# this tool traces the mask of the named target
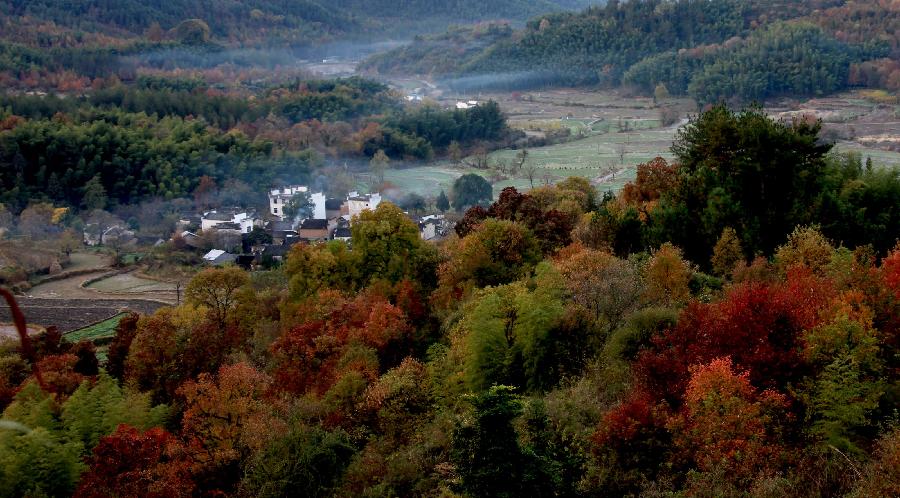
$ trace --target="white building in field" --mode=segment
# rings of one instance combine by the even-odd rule
[[[351,192],[348,197],[347,202],[347,213],[350,218],[351,219],[366,210],[375,210],[382,200],[379,193],[360,195],[356,192]]]

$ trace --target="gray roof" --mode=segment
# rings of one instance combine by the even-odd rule
[[[327,220],[323,219],[307,219],[302,222],[300,229],[312,230],[326,229],[328,228],[328,224]]]

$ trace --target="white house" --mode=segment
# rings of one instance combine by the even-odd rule
[[[326,197],[324,193],[310,193],[309,188],[305,186],[295,185],[285,187],[278,189],[273,189],[269,191],[269,200],[270,212],[273,216],[284,217],[284,209],[294,196],[301,193],[309,193],[310,200],[313,205],[313,213],[311,218],[316,219],[323,219],[327,218],[326,209]]]
[[[444,215],[440,214],[435,215],[429,215],[422,218],[419,222],[420,235],[423,240],[431,240],[445,235],[446,229],[446,223]]]
[[[270,214],[281,217],[284,215],[284,208],[294,196],[300,193],[306,193],[310,190],[305,186],[296,185],[292,186],[289,186],[278,189],[272,189],[269,193]]]
[[[321,193],[314,193],[310,195],[310,199],[313,205],[313,213],[311,218],[316,219],[327,219],[326,202],[327,199],[325,194],[320,192]]]
[[[211,211],[204,214],[201,218],[201,230],[206,231],[212,229],[217,229],[221,228],[230,229],[234,229],[236,224],[240,233],[250,233],[255,226],[262,226],[262,220],[258,219],[254,213],[231,211]]]
[[[351,219],[366,210],[375,210],[382,200],[379,193],[364,195],[360,195],[356,192],[351,192],[348,197],[347,201],[348,209],[348,214]]]

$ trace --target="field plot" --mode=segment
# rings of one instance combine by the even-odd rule
[[[76,330],[70,332],[64,335],[71,342],[77,342],[81,340],[86,340],[93,341],[110,338],[115,336],[115,330],[119,323],[126,315],[125,313],[120,313],[112,317],[101,322]]]
[[[127,310],[147,314],[152,313],[164,305],[164,303],[138,299],[47,299],[28,297],[20,297],[19,303],[28,323],[43,327],[56,326],[63,333],[81,329],[87,326],[113,317]],[[12,322],[7,306],[1,306],[0,311],[0,322],[7,323]]]
[[[92,299],[96,300],[141,299],[172,303],[176,302],[176,291],[175,284],[142,278],[132,274],[110,274],[106,269],[95,272],[40,284],[32,288],[29,292],[29,297],[48,299]]]
[[[132,273],[125,273],[116,275],[96,281],[86,286],[86,288],[106,293],[116,293],[175,292],[175,285],[171,283],[148,279],[137,276]]]
[[[390,184],[396,186],[399,192],[403,194],[412,192],[427,197],[436,197],[442,189],[449,194],[452,185],[456,178],[470,171],[462,168],[455,168],[448,161],[433,163],[429,165],[400,169],[388,170],[385,174],[385,181]]]

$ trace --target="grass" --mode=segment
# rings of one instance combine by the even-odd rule
[[[115,336],[115,330],[119,323],[127,314],[125,313],[120,313],[108,319],[90,326],[81,329],[75,330],[65,334],[65,338],[71,342],[77,342],[83,340],[95,341],[99,339],[109,338]]]
[[[649,161],[658,156],[672,159],[669,151],[674,134],[674,128],[666,128],[626,132],[596,133],[579,140],[528,150],[528,161],[538,167],[534,180],[535,187],[546,182],[555,183],[571,176],[581,176],[592,180],[606,176],[614,169],[621,172],[596,184],[600,190],[617,190],[634,178],[637,165]],[[487,175],[487,171],[455,166],[446,161],[438,161],[429,165],[388,171],[385,176],[386,181],[395,186],[402,192],[413,192],[428,197],[436,197],[441,190],[449,193],[456,178],[467,173]],[[517,176],[494,184],[495,196],[505,187],[513,186],[520,190],[530,190],[530,181],[521,173]],[[511,162],[519,151],[501,150],[491,154],[489,159]]]

